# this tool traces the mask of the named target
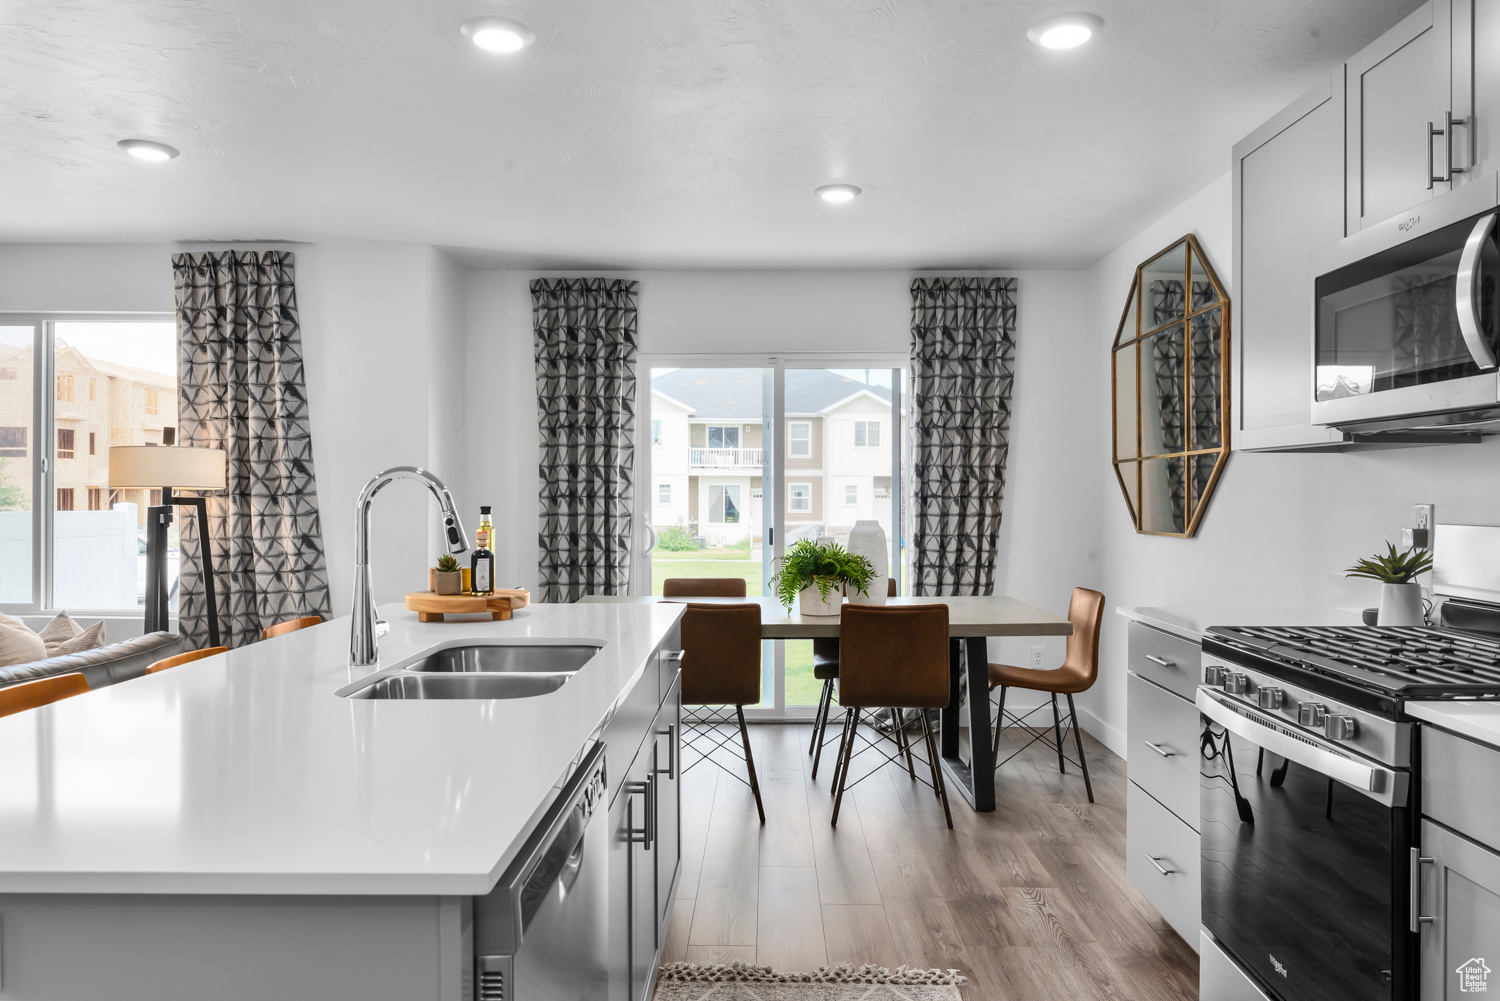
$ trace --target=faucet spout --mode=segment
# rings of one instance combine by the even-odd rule
[[[397,466],[380,471],[366,483],[357,500],[356,521],[356,560],[350,647],[350,666],[369,666],[378,663],[378,637],[382,623],[377,621],[369,563],[369,542],[370,510],[374,496],[388,484],[398,479],[413,479],[424,483],[440,504],[446,548],[453,554],[465,552],[469,547],[465,532],[450,492],[442,481],[430,472],[416,466]]]

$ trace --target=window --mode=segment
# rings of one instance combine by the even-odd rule
[[[97,392],[96,379],[91,377],[88,382],[89,390],[88,398],[91,402],[97,400]]]
[[[27,456],[27,427],[0,427],[0,457],[23,458]]]
[[[157,415],[159,412],[159,402],[157,389],[149,387],[145,387],[143,392],[144,402],[144,413],[147,415]]]
[[[149,492],[149,498],[148,502],[150,506],[161,506],[163,494],[161,489],[151,489]]]
[[[794,512],[801,512],[806,513],[811,511],[811,485],[807,483],[791,483],[789,487],[789,511]]]
[[[864,448],[878,448],[881,443],[880,429],[881,425],[879,421],[855,421],[855,447]]]
[[[739,524],[740,485],[716,485],[709,486],[710,509],[709,518],[710,523],[727,524]]]
[[[792,422],[789,428],[789,457],[811,457],[811,424],[806,422]]]
[[[59,428],[57,432],[57,443],[56,458],[61,459],[74,459],[74,451],[75,431],[71,429]]]
[[[161,443],[164,445],[175,445],[175,428],[171,427],[163,427],[161,434]]]
[[[663,441],[662,423],[662,419],[652,419],[651,424],[651,440],[653,445],[661,445]]]
[[[74,511],[74,488],[58,488],[56,491],[56,511]]]
[[[95,432],[89,432],[88,437],[88,454],[92,456],[96,454],[96,436]]]
[[[102,492],[101,488],[95,487],[89,487],[87,491],[88,503],[88,510],[93,511],[98,511],[102,509]]]
[[[60,402],[73,402],[75,398],[75,390],[74,375],[70,373],[59,373],[56,378],[56,399]]]
[[[845,505],[857,505],[859,502],[859,487],[853,483],[845,486]]]
[[[739,449],[740,428],[736,426],[709,426],[707,430],[708,447],[712,449]]]
[[[873,492],[875,499],[880,500],[890,500],[891,477],[885,476],[883,477],[874,477]]]
[[[0,380],[16,380],[18,377],[18,370],[14,367],[0,367]]]
[[[661,504],[670,504],[672,501],[672,488],[670,483],[661,483],[658,487],[658,502]]]

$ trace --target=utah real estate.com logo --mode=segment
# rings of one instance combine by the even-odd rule
[[[1458,988],[1462,992],[1488,993],[1487,978],[1491,970],[1485,963],[1484,958],[1472,958],[1455,970],[1459,979]]]

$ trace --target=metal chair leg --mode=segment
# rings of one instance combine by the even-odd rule
[[[833,681],[828,679],[825,683],[825,694],[826,700],[821,724],[815,728],[815,750],[811,778],[816,779],[821,757],[822,748],[826,742],[826,730],[831,714],[831,705]]]
[[[997,707],[996,724],[992,757],[998,760],[1001,739],[1001,735],[1005,720],[1004,709],[1008,686],[1001,685],[999,702]],[[991,686],[992,692],[995,686]]]
[[[736,712],[743,745],[750,786],[755,799],[761,825],[765,824],[765,816],[746,724],[742,706],[737,704]]]
[[[1075,744],[1084,778],[1089,802],[1094,802],[1089,772],[1085,758],[1072,694],[1067,694],[1067,700],[1074,734]]]
[[[821,730],[826,721],[826,713],[831,697],[832,680],[825,678],[813,724],[813,733],[808,752],[810,756],[814,754],[814,750],[821,739]]]
[[[1052,693],[1051,699],[1054,717],[1054,734],[1060,773],[1066,774],[1065,763],[1061,734],[1060,719],[1056,693]]]
[[[851,717],[842,757],[842,768],[839,773],[836,791],[834,808],[831,820],[831,826],[836,827],[851,761],[859,719],[859,710],[854,707],[849,710]]]
[[[944,781],[941,774],[941,769],[936,744],[926,712],[922,711],[922,723],[933,784],[942,803],[948,828],[953,829],[952,818]]]
[[[846,710],[844,716],[835,759],[834,770],[830,790],[836,793],[844,761],[844,751],[849,739],[849,730],[853,717],[851,712]]]
[[[904,710],[894,710],[895,714],[897,742],[900,750],[904,755],[908,769],[909,775],[912,781],[916,781],[913,759],[910,747],[910,735],[907,731],[907,722],[904,718]]]

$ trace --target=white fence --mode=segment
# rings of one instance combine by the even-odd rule
[[[66,609],[134,609],[139,607],[139,574],[142,559],[138,551],[138,512],[136,504],[122,503],[107,511],[63,511],[54,513],[54,607]],[[31,602],[32,512],[0,512],[0,604],[23,604]]]

